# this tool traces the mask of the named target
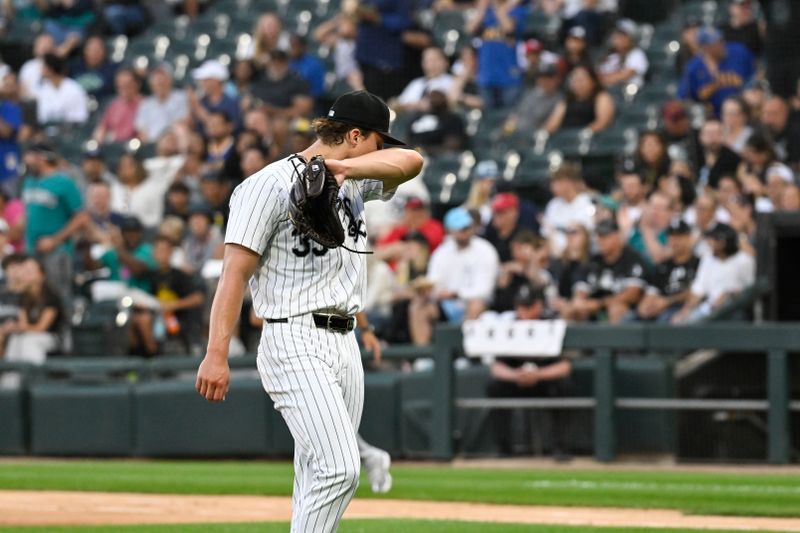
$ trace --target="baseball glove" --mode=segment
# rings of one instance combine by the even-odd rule
[[[317,155],[309,160],[302,171],[298,170],[289,195],[289,218],[300,233],[310,238],[326,248],[335,248],[343,245],[345,237],[343,227],[338,215],[337,203],[339,190],[339,186],[335,178],[326,167],[323,156]]]

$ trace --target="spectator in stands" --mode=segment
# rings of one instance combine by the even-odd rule
[[[73,61],[70,67],[70,76],[90,95],[101,101],[114,93],[116,65],[108,59],[106,45],[101,36],[91,36],[86,41],[80,58]]]
[[[678,94],[680,98],[693,100],[708,105],[715,115],[719,118],[722,104],[727,97],[738,95],[755,73],[755,63],[752,54],[740,43],[726,43],[718,30],[712,27],[705,27],[698,32],[699,53],[684,68]]]
[[[601,131],[609,127],[614,120],[615,108],[614,101],[608,92],[604,90],[594,70],[589,66],[580,65],[573,68],[568,78],[566,95],[556,106],[544,125],[544,129],[552,134],[560,129],[587,128],[595,132]]]
[[[29,173],[23,181],[22,190],[22,198],[25,205],[25,238],[27,251],[37,254],[44,263],[47,273],[47,277],[67,298],[71,288],[72,276],[71,239],[82,227],[86,217],[80,192],[74,182],[60,169],[60,157],[48,143],[39,143],[29,147],[24,156],[25,165]]]
[[[426,99],[426,111],[415,112],[408,127],[407,137],[409,145],[421,148],[424,152],[432,156],[448,153],[458,153],[466,147],[468,140],[464,123],[460,115],[450,110],[447,98],[444,92],[434,90],[429,93]]]
[[[661,132],[667,144],[667,152],[682,158],[688,159],[692,157],[697,153],[698,147],[697,131],[693,129],[689,117],[685,104],[679,100],[671,100],[664,104],[662,111],[662,128]]]
[[[179,218],[185,222],[188,222],[191,212],[191,191],[189,187],[181,181],[174,181],[167,190],[165,198],[164,217],[175,217]]]
[[[728,97],[723,103],[721,118],[724,133],[725,145],[740,156],[746,142],[754,131],[749,125],[751,120],[749,107],[745,100],[740,96]]]
[[[643,178],[636,170],[633,164],[624,165],[619,173],[617,180],[620,192],[620,204],[617,210],[617,214],[616,219],[624,236],[628,238],[631,234],[635,226],[639,221],[645,207],[647,195],[650,189],[644,182]]]
[[[112,34],[117,35],[131,35],[143,29],[147,21],[147,13],[140,0],[104,0],[103,5],[103,16]]]
[[[453,66],[451,70],[454,77],[451,89],[448,95],[449,102],[454,105],[464,109],[481,109],[483,104],[477,82],[478,76],[478,55],[476,49],[470,45],[464,45],[459,52],[459,59]]]
[[[689,296],[691,286],[696,275],[700,260],[694,253],[693,249],[694,241],[691,228],[683,219],[676,219],[668,226],[668,246],[670,253],[670,257],[655,265],[648,276],[646,293],[637,308],[637,316],[643,320],[654,320],[660,323],[669,323],[674,315],[682,308]]]
[[[540,397],[551,398],[564,396],[572,367],[570,361],[562,357],[554,358],[509,358],[497,357],[490,366],[491,379],[487,385],[487,397],[492,398],[517,398]],[[524,285],[518,291],[514,299],[514,310],[499,317],[500,320],[540,320],[546,317],[545,310],[545,296],[542,290],[534,286]],[[513,441],[511,427],[512,412],[507,409],[495,409],[490,414],[499,453],[503,455],[510,455],[513,451]],[[553,430],[553,453],[558,456],[562,454],[560,438],[561,426],[554,411]]]
[[[649,130],[641,133],[639,137],[635,158],[636,170],[641,176],[648,188],[654,187],[660,177],[667,175],[669,172],[671,161],[667,149],[666,141],[660,133],[654,130]]]
[[[66,76],[66,67],[63,59],[53,54],[46,54],[43,58],[42,81],[36,92],[38,122],[42,124],[57,123],[83,123],[87,121],[89,116],[87,94],[77,82]]]
[[[4,356],[5,360],[11,362],[24,362],[40,365],[44,363],[48,354],[61,348],[60,334],[64,315],[61,299],[57,291],[53,289],[47,281],[43,264],[36,259],[28,258],[22,264],[24,275],[24,288],[19,301],[20,309],[17,321],[6,321],[0,329],[0,346],[6,342]]]
[[[337,83],[349,90],[364,90],[363,77],[356,59],[356,46],[357,26],[352,17],[340,13],[328,21],[321,22],[313,31],[313,37],[317,42],[330,48],[333,59],[334,71]]]
[[[427,111],[431,108],[430,95],[434,90],[447,95],[452,88],[454,78],[448,71],[449,63],[442,49],[435,45],[424,50],[421,63],[424,76],[412,80],[392,104],[399,111]]]
[[[781,202],[779,208],[780,211],[800,211],[800,187],[794,184],[786,187],[781,198]]]
[[[252,108],[252,89],[257,76],[253,62],[245,59],[238,59],[233,64],[231,71],[231,78],[225,86],[225,92],[231,96],[239,99],[242,111]]]
[[[785,166],[780,163],[771,140],[763,134],[755,133],[748,139],[742,152],[742,160],[737,171],[737,177],[743,187],[744,191],[758,196],[762,194],[770,168],[776,165]]]
[[[170,262],[174,249],[174,243],[166,236],[160,235],[155,238],[153,246],[153,255],[156,265],[147,274],[152,294],[158,299],[160,306],[160,317],[154,318],[163,320],[167,338],[179,339],[183,343],[186,353],[191,353],[194,346],[201,343],[202,306],[204,305],[204,292],[187,273],[171,266]],[[141,321],[139,332],[144,335],[153,334],[153,316],[149,315],[150,327],[146,313],[134,313],[134,328]],[[155,343],[155,339],[147,339],[144,345],[152,347]]]
[[[475,319],[486,309],[492,296],[499,265],[497,254],[491,244],[474,234],[473,219],[465,209],[459,207],[450,210],[445,217],[444,224],[450,235],[432,255],[427,277],[432,287],[431,291],[418,293],[412,301],[409,310],[409,318],[412,343],[419,345],[430,344],[433,324],[442,319],[456,324],[465,319]]]
[[[562,316],[569,310],[570,301],[573,296],[574,288],[586,271],[590,259],[591,235],[588,229],[581,224],[572,224],[565,229],[567,242],[562,254],[549,262],[549,268],[556,280],[557,292],[549,301],[550,306],[555,313]]]
[[[565,229],[573,224],[578,223],[588,228],[592,228],[594,208],[590,195],[585,191],[585,184],[578,168],[574,163],[565,162],[551,175],[550,188],[553,198],[547,203],[541,225],[541,233],[549,241],[553,254],[557,256],[561,254],[566,244]]]
[[[524,229],[514,234],[509,246],[509,259],[504,261],[501,257],[501,263],[492,302],[492,309],[499,312],[512,310],[514,306],[514,299],[522,286],[529,285],[551,292],[556,291],[554,279],[547,269],[549,252],[547,242],[537,234],[529,230]]]
[[[771,140],[778,158],[796,168],[800,168],[800,121],[793,117],[788,102],[779,96],[771,96],[764,103],[760,117],[760,123],[761,129]]]
[[[646,75],[649,67],[649,63],[646,55],[637,45],[636,41],[638,29],[635,23],[629,19],[621,19],[616,24],[611,36],[611,52],[598,68],[601,81],[605,87],[611,87],[621,84],[633,84],[639,87],[644,85]]]
[[[115,76],[116,97],[106,109],[93,134],[94,139],[100,143],[111,142],[124,142],[136,137],[135,119],[142,99],[140,91],[140,82],[136,74],[131,69],[120,69]]]
[[[755,258],[756,230],[756,223],[755,219],[757,200],[764,200],[765,204],[770,201],[766,198],[758,199],[752,194],[743,194],[735,197],[727,204],[727,208],[730,215],[730,225],[737,233],[739,240],[739,247],[741,251]],[[770,203],[767,207],[771,208],[773,207]]]
[[[508,108],[514,105],[520,95],[522,76],[516,53],[516,44],[520,39],[529,7],[515,0],[478,0],[474,15],[466,22],[465,31],[469,34],[480,37],[481,45],[478,51],[478,74],[477,81],[484,107],[488,109]]]
[[[19,174],[21,155],[19,141],[19,131],[23,124],[22,109],[20,105],[14,101],[13,94],[9,94],[9,85],[3,80],[0,90],[0,188],[14,187]]]
[[[307,49],[307,42],[305,38],[297,34],[292,34],[289,39],[289,58],[290,56],[289,69],[299,75],[307,84],[310,90],[310,94],[314,99],[318,99],[322,97],[325,90],[325,81],[326,67],[319,58],[309,53]]]
[[[161,135],[156,144],[154,156],[144,160],[143,164],[147,173],[148,178],[153,179],[157,182],[162,183],[172,183],[176,178],[179,171],[186,161],[186,157],[181,151],[176,130],[170,129]]]
[[[33,48],[33,57],[25,62],[22,66],[19,73],[19,80],[22,98],[26,100],[32,100],[36,99],[38,91],[43,81],[44,58],[46,54],[56,53],[56,44],[51,34],[46,33],[42,33],[35,37]]]
[[[729,42],[736,42],[745,46],[755,57],[759,57],[763,50],[765,26],[762,21],[757,20],[754,13],[752,0],[732,0],[728,5],[728,11],[729,19],[721,28],[725,40]]]
[[[124,216],[117,229],[111,228],[110,232],[113,249],[109,255],[108,261],[112,265],[112,270],[116,269],[119,273],[120,279],[126,282],[130,287],[148,291],[152,289],[146,274],[150,269],[155,268],[152,245],[144,239],[144,225],[134,216]]]
[[[188,233],[182,244],[187,260],[187,265],[191,272],[200,273],[208,259],[222,259],[223,237],[217,227],[213,226],[212,212],[204,206],[199,204],[191,207],[188,225]]]
[[[766,184],[763,191],[763,196],[756,199],[755,207],[757,212],[771,212],[780,209],[786,189],[795,183],[794,176],[790,168],[784,165],[780,164],[778,165],[772,165],[768,170],[766,178]]]
[[[709,245],[703,237],[720,222],[729,222],[730,216],[727,210],[722,206],[729,204],[728,200],[724,204],[718,200],[716,195],[710,194],[702,194],[696,199],[694,204],[685,214],[685,220],[689,223],[693,230],[693,237],[695,241],[695,254],[701,257],[711,252]],[[726,177],[720,181],[721,187],[730,177]]]
[[[25,249],[25,242],[24,238],[25,232],[25,206],[21,200],[11,195],[0,187],[0,221],[5,222],[8,227],[6,238],[8,242],[14,251],[19,252]]]
[[[149,229],[156,228],[163,218],[163,199],[167,189],[172,182],[168,180],[157,180],[149,177],[140,158],[131,153],[125,153],[120,158],[117,171],[118,180],[111,183],[111,204],[113,210],[122,214],[136,217],[137,221]]]
[[[724,132],[722,123],[715,119],[708,119],[700,129],[699,138],[700,148],[697,160],[698,176],[698,183],[705,187],[717,188],[721,176],[736,173],[742,158],[725,145]]]
[[[102,181],[90,183],[86,192],[86,206],[88,216],[83,229],[85,238],[94,243],[111,244],[111,232],[113,227],[117,227],[122,223],[124,216],[111,210],[111,191],[109,183]]]
[[[575,27],[579,27],[585,31],[587,43],[591,46],[597,46],[601,44],[606,32],[605,27],[604,18],[600,11],[600,6],[598,0],[568,0],[565,4],[561,15],[563,19],[562,30],[571,29]],[[612,5],[611,10],[616,14],[616,5]],[[607,11],[609,6],[605,5]]]
[[[247,51],[246,59],[251,59],[258,68],[263,68],[270,63],[270,53],[280,45],[285,46],[288,44],[288,36],[283,28],[283,22],[276,12],[266,12],[258,17],[252,38],[252,49]]]
[[[242,174],[245,178],[253,175],[262,169],[270,163],[270,158],[267,149],[260,145],[247,147],[241,156],[241,166]]]
[[[552,59],[544,59],[538,63],[535,86],[525,89],[520,100],[515,106],[502,126],[503,135],[511,135],[519,131],[526,132],[533,132],[542,128],[558,103],[563,99],[560,89],[561,79],[557,63]]]
[[[44,31],[51,35],[60,49],[58,54],[64,57],[69,56],[71,52],[85,37],[89,25],[93,23],[96,18],[94,5],[91,0],[51,0],[41,5],[40,10],[44,18]]]
[[[356,39],[356,58],[359,63],[366,89],[386,100],[401,93],[406,81],[403,75],[404,63],[404,53],[403,32],[413,27],[411,2],[407,0],[384,1],[380,0],[363,0],[352,5],[352,10],[344,14],[353,17],[358,21],[358,29]]]
[[[650,265],[661,263],[669,257],[671,252],[667,242],[670,223],[675,214],[675,207],[673,199],[657,189],[650,194],[640,220],[634,227],[633,231],[628,240],[628,245],[635,251]]]
[[[590,48],[587,40],[586,31],[582,26],[573,26],[568,32],[564,44],[564,61],[566,65],[566,70],[569,74],[575,67],[590,65],[593,63],[590,53]]]
[[[573,320],[604,319],[612,323],[617,323],[623,320],[632,308],[636,306],[641,298],[645,284],[646,266],[640,256],[625,244],[615,220],[607,219],[597,224],[596,231],[599,254],[592,259],[580,281],[575,286],[573,299],[565,308],[562,314],[564,318]]]
[[[480,220],[480,225],[485,227],[490,222],[492,215],[491,202],[495,189],[495,185],[500,176],[500,171],[497,163],[493,160],[483,160],[476,165],[473,174],[473,179],[468,196],[467,200],[463,207],[472,213],[477,213]]]
[[[173,74],[172,67],[166,63],[159,63],[151,70],[148,80],[151,96],[145,98],[138,107],[134,123],[137,136],[144,142],[155,142],[171,125],[187,120],[189,113],[188,102],[186,92],[173,88]]]
[[[200,185],[201,196],[204,204],[212,213],[213,224],[224,234],[229,215],[229,203],[230,195],[232,191],[230,182],[227,177],[218,172],[209,171],[203,174]]]
[[[190,116],[197,130],[204,131],[205,123],[208,119],[211,112],[219,110],[225,111],[238,129],[241,122],[239,100],[224,93],[224,84],[229,78],[228,70],[218,60],[208,60],[192,71],[193,79],[199,82],[203,95],[201,99],[191,87],[187,92]]]
[[[696,322],[705,318],[749,286],[753,284],[755,279],[755,263],[753,258],[739,249],[739,238],[735,230],[727,224],[717,224],[706,236],[712,253],[702,256],[695,279],[691,286],[690,294],[682,308],[672,319],[672,323]]]
[[[484,238],[494,246],[501,262],[511,261],[511,243],[516,234],[523,231],[539,232],[539,224],[536,218],[535,211],[529,210],[523,213],[519,197],[515,193],[507,192],[496,194],[491,203],[492,218],[484,233]]]
[[[233,135],[233,125],[230,119],[224,111],[214,111],[210,113],[206,123],[206,132],[207,138],[205,171],[221,172],[226,167],[229,160],[234,157],[238,160],[238,156],[235,156],[236,148],[236,139]]]
[[[265,77],[254,85],[253,94],[256,99],[260,100],[265,110],[272,116],[292,118],[300,116],[311,116],[314,102],[307,82],[299,75],[291,70],[289,66],[289,55],[282,49],[274,49],[271,53],[271,59],[267,67]]]
[[[405,202],[402,219],[386,235],[379,239],[378,245],[382,250],[383,257],[390,261],[395,261],[402,253],[401,248],[406,248],[402,240],[410,233],[420,233],[426,238],[430,252],[435,251],[445,238],[445,229],[441,222],[432,217],[429,206],[419,197],[411,196]]]

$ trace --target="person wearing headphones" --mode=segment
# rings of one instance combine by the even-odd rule
[[[705,318],[755,281],[755,263],[754,258],[740,249],[738,235],[735,229],[725,223],[719,223],[705,234],[711,251],[701,259],[696,278],[692,284],[690,294],[683,307],[672,319],[672,323],[686,323],[697,322]]]

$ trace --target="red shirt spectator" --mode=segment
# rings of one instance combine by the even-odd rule
[[[416,197],[411,197],[406,202],[404,209],[404,216],[400,223],[392,229],[389,233],[379,240],[378,245],[384,246],[401,241],[409,231],[416,231],[424,235],[430,246],[431,253],[440,245],[445,236],[445,230],[441,222],[431,217],[429,209],[421,199]]]
[[[124,69],[117,73],[115,81],[117,96],[106,109],[99,124],[95,130],[94,137],[98,142],[123,142],[135,138],[137,134],[135,120],[138,108],[142,99],[139,86],[139,81],[132,71]]]

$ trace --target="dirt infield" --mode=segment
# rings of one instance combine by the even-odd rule
[[[155,495],[120,493],[43,491],[0,491],[0,525],[90,525],[203,523],[286,521],[290,518],[290,499],[285,497]],[[372,500],[358,499],[351,502],[346,518],[410,518],[463,520],[508,523],[593,526],[750,530],[763,530],[800,532],[800,519],[774,518],[756,518],[685,515],[677,511],[609,508],[523,506],[393,500]]]

